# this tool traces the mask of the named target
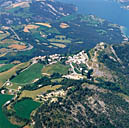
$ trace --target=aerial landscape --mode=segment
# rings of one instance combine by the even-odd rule
[[[129,21],[129,0],[49,0],[1,0],[0,3],[0,128],[129,128]]]

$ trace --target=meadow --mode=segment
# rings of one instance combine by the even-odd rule
[[[69,67],[65,65],[58,63],[50,65],[49,65],[45,67],[44,67],[42,72],[47,74],[51,74],[50,75],[56,72],[57,73],[59,73],[64,75],[68,73],[68,71]]]
[[[22,72],[18,73],[20,74],[18,75],[11,80],[11,82],[16,83],[22,84],[34,82],[32,81],[34,80],[41,77],[42,76],[41,71],[43,67],[43,65],[38,63],[36,64],[31,65],[28,69],[27,69]]]
[[[49,90],[55,90],[61,87],[61,85],[52,86],[48,85],[48,86],[43,87],[36,90],[31,91],[25,90],[23,91],[19,98],[20,99],[22,99],[24,97],[29,97],[35,100],[36,96],[44,92],[47,92]]]
[[[33,110],[34,110],[41,105],[39,104],[41,103],[36,102],[31,99],[24,99],[19,101],[14,105],[14,109],[16,113],[16,117],[17,116],[24,119],[30,119],[30,116]]]
[[[16,74],[16,72],[29,66],[31,64],[28,62],[24,63],[22,63],[15,66],[7,71],[0,73],[0,85],[1,87],[4,83],[5,82],[15,74]]]
[[[2,72],[6,71],[10,69],[15,65],[13,64],[4,64],[6,65],[0,66],[0,72]]]
[[[4,95],[0,94],[0,128],[18,128],[18,126],[12,125],[4,114],[2,110],[2,107],[4,104],[5,103],[9,100],[13,98],[13,96],[9,95]]]

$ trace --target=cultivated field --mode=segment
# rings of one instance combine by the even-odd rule
[[[26,46],[24,45],[12,44],[13,45],[9,45],[8,47],[13,49],[22,50],[26,48]]]
[[[35,100],[36,96],[44,92],[47,92],[49,90],[55,90],[61,87],[61,85],[52,86],[52,88],[49,84],[49,86],[46,86],[36,90],[32,91],[24,90],[20,96],[19,100],[20,99],[24,97],[29,97]]]
[[[31,64],[28,62],[24,63],[22,63],[15,66],[7,71],[0,73],[0,87],[1,87],[3,83],[4,85],[4,81],[5,82],[10,78],[11,78],[12,75],[16,74],[16,71],[23,69],[29,66]]]
[[[13,125],[10,123],[5,115],[2,110],[2,106],[9,100],[13,98],[13,96],[8,95],[4,95],[0,94],[0,128],[18,128],[18,127]]]
[[[16,113],[16,117],[17,116],[23,119],[30,119],[30,115],[32,112],[34,110],[41,105],[40,104],[39,102],[36,102],[31,99],[24,99],[20,101],[19,101],[14,105],[14,109]]]
[[[25,26],[23,31],[26,32],[31,32],[28,30],[35,29],[39,28],[39,26],[35,25],[28,25],[26,26]]]
[[[29,67],[29,68],[22,72],[20,72],[20,74],[15,77],[11,80],[11,82],[16,83],[22,84],[29,83],[30,83],[34,80],[41,77],[42,75],[41,71],[42,72],[43,65],[38,63],[36,64],[34,64]]]
[[[48,23],[35,23],[38,25],[47,26],[45,27],[51,28],[52,26]]]
[[[69,67],[65,65],[58,63],[50,65],[49,65],[43,68],[42,72],[45,73],[50,74],[50,75],[56,72],[57,73],[63,74],[67,74],[68,72]]]
[[[60,48],[65,48],[66,46],[67,45],[56,43],[49,43],[52,45],[56,46]]]

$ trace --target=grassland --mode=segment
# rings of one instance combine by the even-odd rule
[[[16,83],[22,84],[29,83],[30,83],[34,80],[41,77],[42,76],[41,71],[43,67],[43,65],[38,63],[36,64],[34,64],[29,67],[29,68],[22,72],[11,80],[11,82]]]
[[[19,101],[14,105],[14,109],[16,113],[16,117],[17,116],[24,119],[30,119],[30,115],[32,111],[36,109],[36,108],[40,106],[40,103],[36,102],[31,99],[25,99],[20,101]]]
[[[49,65],[45,67],[44,67],[42,72],[47,74],[51,74],[50,75],[56,72],[57,73],[59,73],[64,75],[68,73],[68,71],[69,67],[65,65],[58,63],[50,65]]]
[[[66,45],[58,43],[49,43],[52,45],[56,46],[60,48],[65,48],[66,46]]]
[[[24,97],[29,97],[35,100],[35,99],[38,94],[44,93],[42,92],[47,92],[49,90],[55,90],[61,87],[61,85],[52,86],[52,87],[49,85],[50,86],[46,86],[36,90],[32,91],[24,90],[20,96],[19,100],[20,99]]]
[[[25,68],[29,66],[31,64],[29,62],[23,63],[22,63],[15,66],[7,71],[0,73],[0,88],[4,82],[5,82],[10,78],[11,78],[12,75],[16,74],[17,71]]]
[[[6,65],[0,66],[0,72],[2,72],[6,71],[10,69],[15,65],[13,64],[4,64]]]
[[[0,40],[4,39],[5,38],[10,35],[8,32],[7,33],[3,33],[1,34],[0,32]]]
[[[0,93],[0,128],[19,128],[17,126],[13,125],[9,122],[7,118],[4,114],[2,110],[2,105],[3,107],[4,103],[11,99],[12,99],[13,96],[7,95],[1,95]]]
[[[67,40],[66,36],[60,35],[56,36],[54,37],[56,38],[52,38],[48,40],[51,42],[64,43],[71,43],[71,39],[68,38]]]

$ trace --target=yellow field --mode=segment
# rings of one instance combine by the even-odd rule
[[[5,32],[1,31],[0,30],[0,34],[3,34]]]
[[[29,97],[35,100],[36,96],[42,93],[43,92],[47,92],[49,90],[55,90],[61,87],[61,85],[52,86],[52,87],[49,85],[50,86],[46,86],[36,90],[32,91],[24,90],[20,96],[19,100],[20,99],[24,97]]]
[[[10,33],[6,32],[8,33],[0,33],[0,40],[1,40],[10,35]]]
[[[13,75],[17,73],[15,72],[21,69],[23,69],[29,66],[30,64],[30,62],[25,62],[27,63],[22,63],[15,66],[9,70],[4,72],[0,73],[0,88],[4,83],[5,82]]]
[[[23,7],[29,7],[29,3],[27,2],[19,2],[21,3],[13,4],[12,7],[15,8],[20,6]]]
[[[2,53],[7,52],[9,50],[5,48],[1,48],[0,51]]]
[[[60,26],[63,30],[64,29],[70,27],[69,25],[65,23],[61,23]]]
[[[3,53],[5,54],[0,54],[0,57],[2,57],[6,55],[8,53]]]
[[[67,45],[56,43],[52,43],[50,44],[61,48],[65,48],[66,46]]]
[[[0,43],[10,44],[15,43],[16,44],[21,42],[11,39],[6,39],[4,40]]]
[[[39,26],[35,25],[28,25],[26,26],[25,26],[23,31],[26,32],[31,32],[28,30],[35,29],[39,28]]]
[[[8,47],[13,49],[22,50],[26,48],[26,46],[24,45],[13,44],[9,46]]]
[[[48,23],[37,23],[35,24],[45,26],[51,28],[52,26]]]

